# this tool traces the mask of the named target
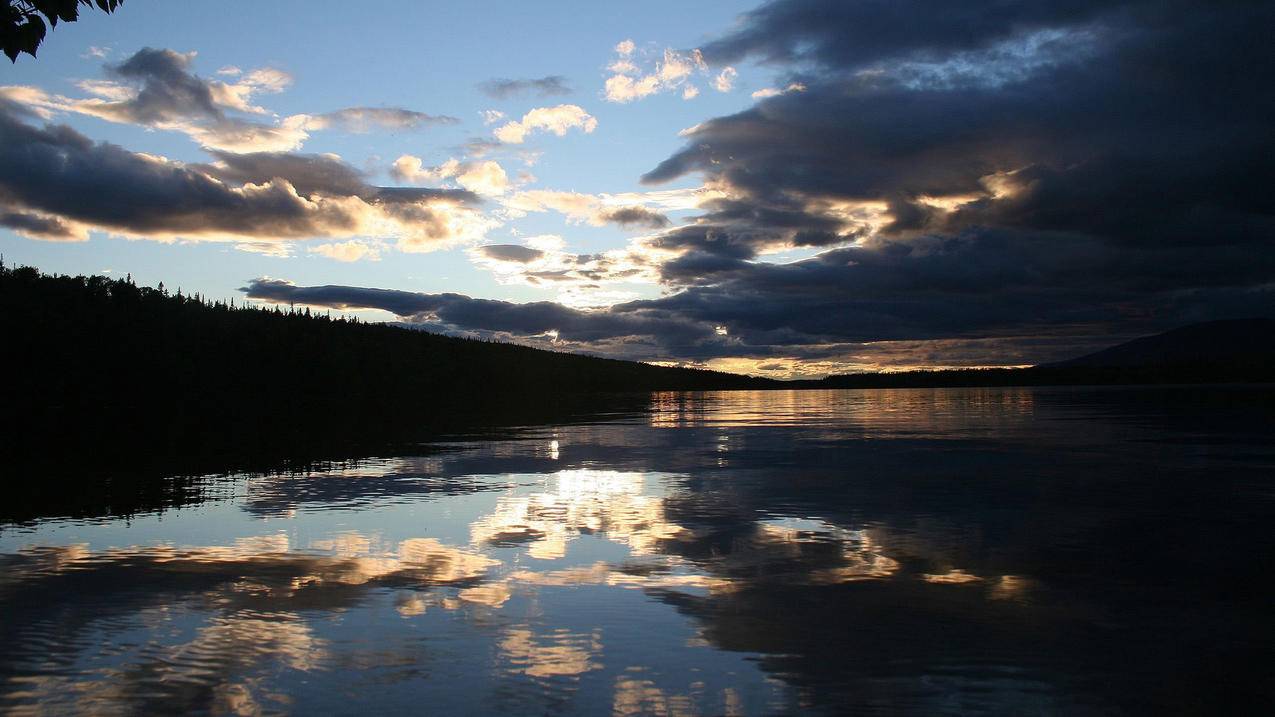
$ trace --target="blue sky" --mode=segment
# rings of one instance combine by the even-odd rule
[[[1271,76],[1275,63],[1261,30],[1275,22],[1275,4],[1140,0],[1081,1],[803,0],[732,3],[167,3],[130,0],[113,16],[91,11],[52,32],[36,58],[21,57],[0,82],[0,249],[8,261],[65,273],[110,272],[220,298],[304,304],[451,333],[645,361],[705,366],[783,378],[859,370],[1020,365],[1060,359],[1194,321],[1275,314],[1275,233],[1265,189],[1275,180]]]

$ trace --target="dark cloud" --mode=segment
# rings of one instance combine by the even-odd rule
[[[659,212],[651,210],[641,206],[628,206],[612,209],[600,211],[598,218],[603,221],[617,224],[627,227],[642,227],[654,229],[661,229],[668,226],[670,222],[667,216]]]
[[[319,122],[311,123],[312,128],[332,127],[349,132],[364,133],[376,128],[401,129],[413,129],[429,125],[447,125],[460,123],[457,118],[444,115],[434,115],[400,108],[352,107],[313,116]]]
[[[300,195],[355,196],[374,203],[396,204],[411,203],[432,199],[444,199],[469,204],[482,202],[479,196],[467,190],[409,187],[383,187],[368,185],[365,173],[330,155],[275,152],[236,153],[210,150],[216,161],[211,165],[191,165],[207,175],[233,185],[262,184],[279,179],[288,181]]]
[[[0,211],[0,225],[36,237],[53,240],[77,240],[83,238],[82,234],[76,231],[65,222],[55,217],[42,216],[18,212],[10,212]]]
[[[693,352],[695,347],[719,343],[713,327],[660,312],[647,312],[640,309],[590,311],[575,309],[553,302],[518,303],[474,298],[454,293],[429,294],[387,289],[334,286],[302,287],[285,281],[261,278],[253,280],[242,289],[248,298],[280,303],[294,303],[345,310],[374,308],[390,312],[411,322],[449,333],[468,333],[488,337],[524,339],[556,331],[558,340],[582,344],[587,348],[606,350],[616,341],[646,339],[646,350],[656,353],[673,350]]]
[[[203,145],[225,149],[288,148],[297,147],[306,136],[301,127],[283,127],[228,115],[226,109],[243,110],[252,91],[263,89],[259,85],[240,94],[227,91],[228,85],[198,77],[190,71],[191,56],[170,50],[146,47],[140,50],[124,62],[106,67],[107,75],[114,81],[133,88],[134,94],[126,99],[81,101],[72,105],[72,109],[116,122],[182,130]]]
[[[280,186],[264,186],[250,192],[236,192],[213,177],[181,164],[157,161],[108,143],[95,143],[66,126],[33,127],[0,115],[0,191],[6,199],[27,208],[99,226],[142,233],[220,231],[291,236],[316,232],[316,220],[299,197]],[[327,219],[341,223],[337,215]]]
[[[211,84],[188,71],[191,57],[166,49],[147,48],[142,49],[120,64],[107,66],[108,74],[119,79],[133,81],[140,86],[135,98],[103,105],[101,111],[111,114],[119,120],[136,124],[153,125],[198,117],[223,122],[226,116],[214,100]]]
[[[195,237],[217,235],[254,240],[276,240],[352,234],[380,217],[392,218],[421,242],[449,239],[452,231],[432,199],[456,205],[479,201],[472,193],[453,190],[375,187],[364,183],[360,172],[328,156],[275,153],[214,153],[216,163],[202,165],[173,162],[128,151],[110,143],[96,143],[65,125],[32,126],[0,110],[0,205],[11,215],[7,224],[34,234],[63,238],[68,221],[136,235]]]
[[[478,252],[487,257],[501,261],[527,263],[537,260],[544,256],[544,251],[520,245],[487,245],[476,248]]]
[[[1275,313],[1275,291],[1270,288],[1234,289],[1232,275],[1225,270],[1209,280],[1205,275],[1225,266],[1190,246],[1167,250],[1136,248],[1119,260],[1128,267],[1149,264],[1178,267],[1161,277],[1108,270],[1110,258],[1094,240],[1043,234],[1030,241],[1006,232],[937,239],[925,247],[906,241],[888,247],[836,249],[802,261],[778,265],[692,251],[663,266],[667,279],[685,287],[667,296],[584,311],[549,302],[518,304],[450,294],[429,294],[345,286],[300,287],[280,280],[257,279],[243,289],[250,298],[341,309],[376,308],[392,312],[410,323],[444,333],[562,346],[543,337],[549,332],[575,350],[633,359],[701,361],[719,357],[783,357],[844,362],[858,356],[882,365],[976,365],[980,363],[1031,363],[1059,358],[1104,345],[1115,330],[1123,337],[1150,331],[1165,314],[1185,322],[1236,314]],[[1275,257],[1252,266],[1254,278],[1275,271]],[[1184,277],[1194,274],[1198,288],[1184,293],[1178,288]]]
[[[499,78],[490,80],[479,85],[479,89],[487,95],[497,99],[503,99],[529,92],[533,92],[540,97],[571,94],[573,90],[567,85],[565,76],[551,75],[546,77],[517,79]]]
[[[287,74],[274,70],[259,70],[245,74],[233,84],[201,78],[189,69],[193,55],[177,53],[169,49],[144,48],[125,61],[105,68],[113,86],[105,93],[106,99],[75,101],[67,109],[119,122],[184,131],[204,146],[233,151],[296,149],[307,137],[309,131],[332,129],[360,133],[378,128],[413,129],[428,125],[458,123],[457,118],[392,107],[352,107],[319,114],[296,115],[274,123],[255,121],[240,115],[263,114],[267,111],[250,103],[253,94],[279,92],[292,81]],[[118,100],[114,96],[121,88],[134,94]],[[86,86],[94,91],[94,82]]]
[[[303,195],[320,192],[337,195],[358,195],[366,193],[368,186],[363,172],[329,155],[265,152],[242,153],[211,151],[216,163],[199,167],[209,175],[233,184],[262,184],[277,178],[286,179]]]
[[[714,63],[737,62],[750,57],[778,63],[807,62],[829,67],[862,67],[884,60],[910,57],[932,59],[977,49],[1037,31],[1087,25],[1104,14],[1117,15],[1124,9],[1120,3],[1085,0],[1062,1],[1020,0],[951,3],[944,0],[898,0],[890,2],[842,2],[838,0],[777,0],[766,3],[741,17],[738,29],[701,47],[705,60]]]
[[[660,267],[665,282],[685,290],[633,307],[726,325],[745,345],[926,339],[1072,331],[1076,327],[1120,333],[1226,315],[1275,312],[1275,211],[1265,191],[1275,180],[1275,95],[1264,78],[1275,74],[1275,58],[1263,37],[1275,18],[1271,3],[1119,2],[857,3],[780,0],[746,15],[736,30],[703,48],[711,62],[763,59],[784,66],[805,88],[767,99],[738,114],[710,119],[687,133],[687,145],[642,178],[654,184],[697,172],[729,195],[706,206],[707,213],[650,241],[681,255]],[[776,246],[839,247],[813,258],[782,266],[755,260]]]
[[[483,202],[482,197],[472,191],[461,189],[414,187],[377,187],[368,187],[371,193],[365,198],[374,203],[387,204],[411,204],[434,199],[438,199],[460,204],[475,204]]]

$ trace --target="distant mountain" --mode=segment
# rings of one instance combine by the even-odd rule
[[[1194,324],[1126,342],[1098,352],[1059,362],[1041,365],[1040,368],[1085,367],[1093,368],[1114,367],[1129,367],[1250,363],[1260,361],[1275,361],[1275,320],[1264,318],[1213,321]]]
[[[1199,323],[1131,341],[1094,353],[1068,360],[1020,369],[970,369],[834,375],[804,384],[825,388],[987,387],[1000,386],[1255,383],[1275,382],[1275,319],[1255,318]]]

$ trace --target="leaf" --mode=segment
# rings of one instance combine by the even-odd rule
[[[17,28],[14,39],[18,51],[27,53],[34,57],[39,46],[45,37],[47,30],[45,22],[37,15],[32,14],[27,16],[25,23]]]
[[[53,0],[57,6],[56,15],[62,20],[66,22],[73,22],[78,19],[79,7],[79,0]]]
[[[12,62],[16,62],[17,56],[23,52],[35,56],[50,27],[55,28],[59,21],[73,22],[78,19],[80,5],[95,7],[110,14],[122,5],[123,0],[9,0],[0,4],[0,49]]]

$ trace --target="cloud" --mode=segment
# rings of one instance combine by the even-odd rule
[[[479,247],[473,250],[485,257],[499,261],[521,263],[526,264],[545,257],[545,252],[535,248],[516,245],[488,245]]]
[[[750,94],[753,99],[764,99],[781,95],[790,92],[800,92],[806,89],[805,85],[799,82],[794,82],[781,89],[770,87],[760,89]]]
[[[577,105],[564,104],[553,107],[536,108],[525,114],[521,120],[508,122],[495,130],[494,135],[502,142],[510,144],[522,144],[527,135],[535,131],[546,131],[563,137],[569,129],[579,129],[586,133],[592,133],[597,127],[597,120]]]
[[[639,206],[628,206],[611,209],[605,209],[599,212],[597,216],[598,220],[608,223],[613,223],[625,226],[643,227],[653,229],[660,229],[666,227],[670,224],[668,217],[661,213]]]
[[[689,345],[701,343],[719,343],[722,339],[711,326],[703,326],[676,318],[650,315],[640,310],[627,311],[574,309],[555,302],[518,303],[473,298],[455,293],[433,294],[342,286],[301,287],[283,280],[261,278],[252,280],[243,289],[248,298],[279,303],[293,303],[344,310],[379,309],[393,313],[407,321],[426,325],[453,333],[518,340],[524,343],[552,345],[556,342],[572,344],[606,345],[619,339],[643,338],[652,345]]]
[[[390,171],[392,176],[400,181],[423,182],[437,182],[448,179],[453,179],[464,189],[481,195],[494,196],[506,193],[511,185],[506,173],[499,163],[493,161],[461,162],[453,158],[436,167],[425,168],[421,159],[412,155],[401,155],[393,164]]]
[[[631,284],[653,284],[658,281],[657,264],[637,246],[591,254],[576,254],[566,251],[564,239],[555,235],[539,235],[523,239],[523,245],[506,244],[479,246],[468,251],[471,261],[480,268],[492,273],[499,284],[519,285],[556,291],[558,303],[578,308],[603,307],[629,300],[637,296]]]
[[[479,85],[480,90],[489,96],[498,99],[505,99],[526,93],[533,93],[540,97],[571,94],[573,90],[568,85],[565,77],[558,75],[551,75],[539,78],[515,79],[499,78],[487,81]]]
[[[112,122],[182,132],[206,148],[234,152],[285,151],[299,149],[313,131],[332,129],[361,133],[375,128],[412,129],[431,124],[453,124],[459,120],[398,108],[352,107],[326,113],[294,115],[267,122],[243,117],[270,115],[270,111],[254,103],[259,95],[280,93],[292,84],[292,76],[275,68],[260,68],[245,72],[236,67],[224,67],[217,73],[234,81],[206,80],[190,71],[194,54],[145,47],[121,63],[106,66],[107,80],[82,80],[76,85],[92,97],[78,99],[49,94],[35,88],[0,88],[11,97],[43,112],[46,118],[62,112],[86,115]]]
[[[654,75],[649,75],[639,78],[634,78],[624,74],[616,74],[606,80],[604,88],[606,100],[613,102],[624,103],[644,98],[657,93],[661,88],[658,76]]]
[[[596,195],[550,190],[527,190],[515,193],[502,202],[506,208],[516,213],[535,212],[550,210],[559,212],[573,222],[584,222],[596,226],[613,223],[628,227],[663,228],[671,223],[663,213],[638,204],[624,204],[625,199],[610,195]],[[631,200],[642,201],[641,195],[632,195]]]
[[[607,292],[623,282],[659,282],[664,295],[584,310],[483,303],[469,297],[413,299],[396,314],[444,330],[543,343],[551,333],[570,347],[620,357],[759,367],[775,372],[894,367],[1032,363],[1061,357],[1121,337],[1209,318],[1275,313],[1275,234],[1264,190],[1272,181],[1272,109],[1260,79],[1275,62],[1256,50],[1272,10],[1250,6],[1172,12],[1154,3],[1011,6],[1004,15],[944,4],[935,20],[905,2],[915,21],[894,26],[895,6],[781,1],[764,6],[730,34],[705,46],[705,56],[720,63],[757,59],[786,68],[788,76],[749,110],[699,123],[683,133],[687,144],[645,175],[647,184],[700,175],[702,194],[664,199],[701,212],[679,226],[662,226],[605,255],[570,254],[559,247],[501,245],[473,250],[471,258],[503,281],[560,289],[559,297]],[[654,205],[613,196],[537,190],[511,193],[500,202],[507,212],[559,211],[570,221],[593,223],[628,214],[625,205],[660,211]],[[388,308],[387,297],[342,286],[335,295]],[[970,30],[956,38],[938,19]],[[280,295],[316,298],[304,286]],[[637,60],[634,47],[615,62]]]
[[[86,241],[88,237],[87,231],[81,226],[63,220],[54,216],[32,213],[5,211],[0,211],[0,225],[30,238],[52,241]]]
[[[469,164],[465,170],[456,176],[457,182],[466,189],[485,195],[498,195],[503,194],[508,190],[510,183],[506,173],[496,161],[482,161]]]
[[[983,47],[1021,34],[1054,27],[1082,25],[1103,14],[1119,15],[1124,8],[1144,9],[1154,3],[1110,3],[1087,0],[1077,2],[945,3],[940,0],[902,0],[884,5],[865,3],[846,3],[835,0],[780,0],[763,4],[742,17],[734,30],[701,47],[709,63],[722,64],[753,58],[770,63],[788,65],[814,65],[825,68],[862,67],[884,59],[943,56]]]
[[[615,47],[617,58],[607,67],[613,74],[604,82],[604,95],[609,102],[626,103],[642,99],[658,93],[679,90],[684,100],[694,99],[699,93],[698,88],[688,82],[695,73],[703,74],[707,72],[707,66],[698,50],[685,53],[670,49],[665,49],[659,59],[654,61],[645,73],[634,61],[635,47],[631,41],[623,41]]]
[[[733,67],[727,66],[720,71],[714,78],[712,82],[713,87],[719,92],[730,92],[733,88],[735,79],[738,73]]]
[[[401,130],[408,130],[430,125],[447,125],[460,123],[457,118],[443,115],[435,115],[399,108],[353,107],[311,116],[304,122],[304,127],[309,130],[318,130],[334,128],[353,133],[365,133],[378,128]]]
[[[477,241],[497,223],[474,210],[475,194],[461,190],[375,187],[366,183],[361,173],[331,155],[301,155],[282,153],[214,153],[210,164],[189,164],[126,150],[114,144],[96,143],[65,125],[31,126],[0,102],[0,207],[22,231],[48,238],[76,238],[89,228],[129,237],[229,241],[259,250],[265,245],[315,238],[369,237],[393,240],[401,251],[425,251]]]
[[[364,242],[349,240],[350,241],[321,244],[309,247],[308,251],[342,262],[354,262],[364,259],[379,260],[380,256],[379,249],[375,246]]]
[[[963,340],[1000,335],[1060,336],[1083,327],[1126,335],[1207,318],[1270,313],[1275,272],[1269,202],[1257,189],[1275,179],[1271,165],[1253,159],[1272,155],[1270,90],[1254,78],[1275,67],[1275,60],[1259,52],[1256,31],[1275,11],[1250,5],[1217,7],[1136,2],[1012,4],[996,13],[981,5],[914,2],[874,4],[779,0],[748,14],[739,28],[703,47],[706,60],[718,63],[757,59],[788,70],[786,91],[760,91],[758,106],[685,130],[686,145],[643,177],[650,185],[694,174],[726,194],[689,223],[644,240],[672,254],[660,262],[661,280],[673,291],[656,304],[686,317],[720,321],[746,346],[816,346],[819,342]],[[759,260],[766,253],[803,247],[825,253],[779,266]]]

